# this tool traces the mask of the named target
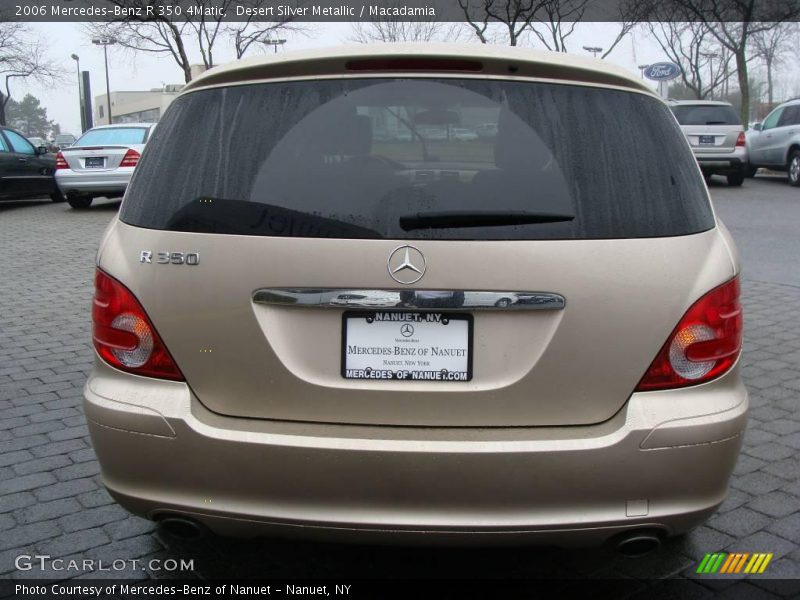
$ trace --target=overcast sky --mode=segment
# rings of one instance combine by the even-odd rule
[[[63,132],[80,133],[76,63],[69,56],[74,53],[80,56],[80,68],[90,72],[93,97],[105,93],[105,83],[102,47],[92,45],[84,25],[77,23],[37,23],[29,26],[45,40],[51,58],[63,65],[66,75],[64,82],[54,87],[15,81],[12,90],[13,98],[20,99],[27,91],[38,97],[47,110],[49,118],[60,124]],[[109,51],[110,91],[148,90],[172,83],[183,83],[182,72],[171,56],[140,53],[134,56],[112,46]],[[635,34],[624,39],[607,59],[639,75],[636,65],[665,60],[662,50],[639,28]],[[351,23],[337,23],[315,24],[307,24],[314,30],[309,36],[287,35],[288,43],[280,51],[345,44],[352,35]],[[571,52],[588,55],[581,47],[585,45],[607,47],[616,36],[619,26],[614,23],[585,23],[577,26],[575,34],[567,40]],[[218,42],[219,46],[215,46],[215,63],[220,64],[233,60],[234,56],[231,45]],[[202,63],[197,52],[190,48],[192,62]]]

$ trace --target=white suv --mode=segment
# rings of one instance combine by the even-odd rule
[[[689,101],[670,101],[670,107],[687,138],[704,176],[707,180],[714,174],[725,175],[730,186],[741,186],[744,180],[748,163],[745,133],[738,116],[730,103],[720,101],[693,100]]]

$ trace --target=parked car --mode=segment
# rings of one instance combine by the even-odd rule
[[[500,293],[483,291],[479,292],[472,292],[465,295],[463,305],[464,307],[485,306],[496,306],[501,308],[505,308],[518,302],[518,294],[512,294],[501,292]]]
[[[0,127],[0,200],[11,200],[41,197],[49,197],[56,203],[64,200],[54,181],[55,158],[47,153],[46,148],[34,145],[19,132],[8,127]]]
[[[787,172],[789,184],[793,186],[800,186],[800,99],[795,99],[784,103],[778,106],[764,119],[763,123],[756,123],[751,131],[748,131],[747,140],[749,151],[749,170],[748,175],[753,176],[758,168],[762,167],[777,171],[783,171]]]
[[[428,126],[419,128],[418,132],[424,139],[432,141],[444,141],[448,139],[448,131],[446,125],[444,124],[440,127],[432,127]]]
[[[493,139],[497,134],[497,122],[493,123],[484,123],[476,127],[476,131],[477,135],[481,138]]]
[[[729,185],[741,187],[748,169],[748,156],[744,130],[739,117],[730,103],[720,101],[690,100],[688,101],[670,101],[670,106],[687,138],[704,176],[708,178],[715,174],[726,175]]]
[[[45,139],[40,137],[28,137],[27,139],[35,148],[42,147],[48,148],[48,145]]]
[[[72,134],[67,133],[56,135],[53,140],[53,146],[59,150],[72,146],[75,142],[77,138]]]
[[[39,137],[29,137],[28,139],[35,147],[39,148],[41,147],[45,149],[45,153],[51,153],[55,154],[60,149],[51,142],[47,142],[45,138]]]
[[[464,128],[454,128],[451,133],[452,138],[459,141],[470,141],[477,140],[479,136],[476,132],[470,129]]]
[[[149,137],[153,124],[147,123],[126,123],[96,127],[87,131],[71,146],[60,151],[56,157],[56,178],[57,184],[71,206],[77,209],[88,208],[95,197],[102,196],[111,198],[123,195]]]
[[[390,292],[376,296],[369,290],[347,290],[339,293],[329,301],[332,305],[361,307],[368,306],[385,306],[388,301],[395,305],[400,302],[400,294],[396,292]]]
[[[640,77],[598,59],[479,44],[337,47],[238,62],[208,71],[187,84],[160,120],[98,253],[92,317],[96,360],[85,388],[85,412],[104,483],[121,505],[175,534],[282,535],[345,539],[473,543],[612,543],[630,555],[656,547],[663,536],[680,534],[704,522],[724,500],[746,426],[748,399],[738,368],[742,334],[738,256],[729,233],[716,219],[697,163],[668,107]],[[408,128],[468,121],[476,115],[498,121],[493,152],[476,152],[470,144],[452,144],[445,155],[426,152],[424,143],[375,144],[373,132],[392,127],[392,115],[421,115]]]

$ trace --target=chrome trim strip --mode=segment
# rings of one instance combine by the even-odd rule
[[[263,288],[255,291],[253,295],[253,302],[257,304],[316,308],[421,309],[438,309],[471,311],[478,310],[562,310],[565,305],[565,298],[559,294],[544,292],[508,292],[486,291],[436,290],[409,290],[389,289],[375,290],[327,288],[323,289],[305,288]]]

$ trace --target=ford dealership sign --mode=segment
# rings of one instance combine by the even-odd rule
[[[644,76],[650,80],[663,81],[674,79],[679,75],[680,69],[678,65],[670,62],[660,62],[648,66],[644,71]]]

